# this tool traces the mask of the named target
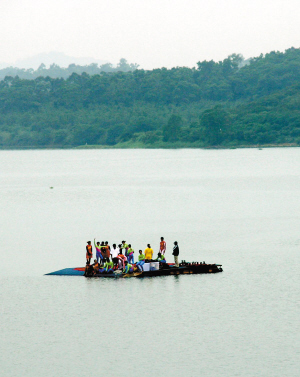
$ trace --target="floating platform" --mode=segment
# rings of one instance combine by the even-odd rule
[[[165,265],[161,264],[159,270],[152,270],[148,271],[136,272],[129,274],[125,274],[118,270],[117,270],[112,273],[105,273],[97,274],[91,277],[108,278],[119,278],[138,277],[140,278],[145,277],[166,276],[170,275],[193,274],[205,274],[223,272],[222,265],[216,264],[208,264],[190,263],[182,262],[178,268],[172,263]],[[48,275],[73,276],[84,276],[85,267],[78,267],[74,268],[68,268],[45,274]]]

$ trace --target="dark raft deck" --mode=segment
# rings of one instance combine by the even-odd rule
[[[124,274],[119,270],[115,271],[112,273],[105,273],[97,274],[90,277],[108,278],[112,278],[137,277],[141,278],[144,277],[167,276],[171,275],[192,274],[197,274],[216,273],[223,272],[222,265],[216,264],[210,264],[188,263],[181,263],[179,267],[174,266],[174,264],[168,264],[167,266],[163,266],[158,270],[145,271],[141,272],[136,272],[129,274]],[[76,268],[68,268],[49,273],[45,275],[76,276],[84,276],[85,267],[78,267]]]

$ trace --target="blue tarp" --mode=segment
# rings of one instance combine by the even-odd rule
[[[74,268],[66,268],[61,270],[60,270],[46,274],[44,275],[61,275],[78,276],[82,276],[84,275],[84,271],[81,271]]]

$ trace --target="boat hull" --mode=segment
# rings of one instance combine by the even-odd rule
[[[155,271],[145,271],[138,277],[157,276],[179,275],[193,274],[197,274],[216,273],[221,272],[224,270],[220,267],[222,266],[214,265],[187,265],[189,266],[172,267]]]
[[[175,267],[174,264],[169,264],[168,268],[164,268],[159,270],[138,272],[137,273],[129,274],[115,273],[117,272],[106,274],[107,273],[98,274],[92,277],[107,278],[140,277],[138,278],[146,277],[165,276],[174,275],[197,274],[206,274],[222,272],[223,270],[221,265],[211,264],[212,265],[202,264],[189,264],[183,265],[179,267]],[[46,274],[46,275],[69,276],[84,276],[85,267],[77,267],[75,268],[68,268],[60,270]]]
[[[51,275],[68,276],[84,276],[85,268],[83,267],[77,267],[73,268],[67,268],[49,273],[45,274],[46,275]]]

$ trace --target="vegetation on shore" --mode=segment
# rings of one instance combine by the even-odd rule
[[[251,59],[245,64],[241,56],[234,54],[220,62],[208,61],[198,62],[196,68],[179,67],[171,69],[156,69],[148,71],[137,69],[125,72],[104,72],[94,75],[74,73],[66,79],[41,76],[31,80],[8,76],[0,82],[0,148],[60,148],[84,146],[119,147],[125,148],[140,147],[172,148],[187,147],[230,147],[268,145],[300,145],[300,49],[291,48],[283,53],[274,52]]]

